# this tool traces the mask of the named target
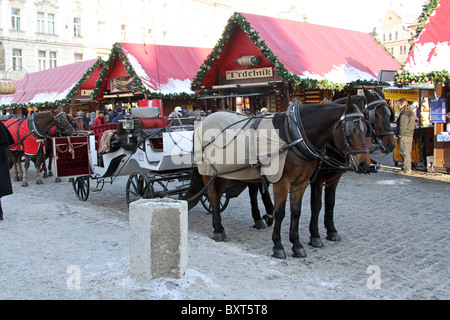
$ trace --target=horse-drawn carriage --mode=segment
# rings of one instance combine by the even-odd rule
[[[127,205],[131,202],[143,198],[172,197],[180,199],[186,195],[190,185],[193,163],[193,137],[195,117],[175,118],[169,122],[168,118],[159,115],[159,109],[151,107],[143,108],[130,108],[130,115],[117,123],[110,123],[90,127],[88,132],[78,132],[77,136],[53,138],[54,155],[56,160],[55,173],[56,177],[67,177],[71,178],[75,193],[80,200],[86,201],[91,191],[101,191],[107,179],[112,183],[118,176],[129,176],[125,188]],[[205,195],[200,194],[190,200],[190,207],[195,206],[200,200],[207,210],[211,207]],[[229,198],[226,194],[222,202],[222,211],[227,206]],[[95,181],[95,186],[91,186],[91,181]]]

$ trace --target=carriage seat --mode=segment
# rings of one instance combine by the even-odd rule
[[[117,130],[117,123],[106,123],[108,124],[103,124],[89,127],[89,131],[91,131],[93,132],[95,136],[96,150],[98,150],[99,146],[99,142],[104,132],[108,130]]]
[[[138,119],[142,124],[142,129],[146,129],[163,128],[169,124],[167,117],[159,115],[159,108],[151,107],[143,107],[141,108],[131,108],[130,111],[131,114],[134,119]]]

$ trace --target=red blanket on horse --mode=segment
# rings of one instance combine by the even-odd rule
[[[41,144],[43,144],[43,151],[45,154],[45,140],[35,137],[32,132],[30,135],[29,123],[29,119],[22,120],[14,119],[9,119],[5,124],[14,139],[14,143],[13,147],[10,147],[10,150],[24,150],[25,154],[30,155],[36,155],[38,151]]]

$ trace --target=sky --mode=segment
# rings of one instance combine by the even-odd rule
[[[415,13],[420,16],[425,0],[266,0],[271,2],[271,6],[275,4],[280,11],[287,10],[290,6],[295,5],[307,15],[308,22],[318,24],[364,32],[372,32],[374,27],[378,26],[386,16],[390,8],[397,12]],[[261,0],[245,0],[245,3],[252,3],[256,9],[258,2],[261,4]]]

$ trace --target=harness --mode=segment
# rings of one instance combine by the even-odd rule
[[[394,114],[391,109],[387,106],[386,101],[379,96],[378,93],[375,93],[379,99],[368,103],[367,108],[365,108],[364,113],[365,118],[368,120],[370,126],[370,130],[373,143],[376,143],[383,152],[387,152],[387,151],[379,137],[388,136],[394,136],[394,131],[390,130],[380,133],[376,132],[374,128],[376,111],[378,107],[383,106],[386,112],[390,117],[390,122],[392,122],[394,118]],[[373,106],[375,108],[368,109]]]
[[[348,166],[338,160],[328,156],[325,153],[330,144],[325,145],[321,150],[317,148],[308,140],[300,115],[300,110],[302,106],[301,102],[295,100],[291,102],[286,113],[286,121],[288,125],[285,132],[289,143],[292,145],[291,150],[302,159],[308,161],[319,160],[319,169],[325,164],[337,170],[350,170],[356,167],[356,159],[354,154],[364,153],[368,153],[370,150],[356,150],[352,149],[348,140],[348,137],[352,135],[354,131],[354,122],[358,122],[358,125],[361,132],[364,132],[363,121],[365,121],[364,116],[361,112],[357,112],[346,114],[344,113],[332,130],[336,130],[341,125],[344,139],[344,143],[348,150],[345,155],[335,148],[333,149],[345,158],[348,154],[350,157]],[[318,171],[314,174],[314,178]]]
[[[9,124],[7,128],[19,122],[17,126],[16,134],[17,136],[18,142],[14,144],[9,147],[11,149],[19,145],[22,145],[22,149],[24,148],[23,143],[28,136],[33,135],[38,140],[44,140],[49,137],[48,136],[48,132],[46,133],[41,133],[38,129],[36,125],[35,118],[35,113],[34,113],[28,118],[18,119],[10,124]],[[25,134],[21,139],[20,136],[20,127],[23,121],[26,121],[24,120],[28,120],[29,133]],[[55,121],[60,127],[66,131],[66,129],[62,127],[59,120],[59,116],[63,115],[64,117],[65,113],[66,112],[61,112],[59,113],[53,117]]]

